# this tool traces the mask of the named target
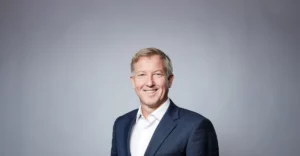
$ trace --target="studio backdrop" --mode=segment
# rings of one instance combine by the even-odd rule
[[[168,54],[173,62],[175,78],[169,96],[177,105],[202,114],[213,122],[218,136],[221,156],[299,156],[300,138],[300,78],[299,74],[300,60],[299,1],[295,0],[195,0],[191,1],[175,0],[146,1],[58,0],[1,0],[0,5],[0,156],[106,156],[110,154],[113,121],[119,116],[139,107],[139,101],[130,83],[130,61],[135,52],[142,48],[156,47]]]

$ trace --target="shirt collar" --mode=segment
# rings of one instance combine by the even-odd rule
[[[157,120],[161,120],[164,115],[166,112],[170,104],[170,99],[168,98],[164,103],[149,115],[150,116],[154,116]],[[136,122],[137,122],[140,117],[143,117],[141,109],[141,105],[140,105],[137,113]]]

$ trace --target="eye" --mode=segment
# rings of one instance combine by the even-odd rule
[[[146,74],[142,73],[138,74],[137,73],[137,78],[141,79],[146,77]]]
[[[161,73],[155,73],[154,76],[159,77],[163,76],[162,75]]]

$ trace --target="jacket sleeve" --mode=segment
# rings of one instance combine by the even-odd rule
[[[204,119],[203,121],[195,125],[190,136],[186,149],[186,155],[189,156],[219,156],[219,150],[217,136],[214,128],[212,124],[208,119]]]
[[[113,127],[112,142],[111,152],[111,156],[118,156],[117,148],[116,135],[116,124],[118,119],[116,119],[116,121],[114,123]]]

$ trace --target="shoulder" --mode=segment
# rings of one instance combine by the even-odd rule
[[[130,120],[134,117],[136,116],[138,109],[134,109],[136,110],[133,110],[120,116],[115,120],[115,124],[126,122]]]
[[[185,123],[189,125],[211,125],[212,127],[212,124],[210,120],[201,114],[187,109],[178,107],[179,111],[179,114],[181,122]]]
[[[205,120],[209,120],[206,117],[201,114],[194,111],[192,111],[188,109],[183,108],[177,105],[171,100],[170,99],[171,104],[170,102],[170,111],[172,115],[172,116],[176,116],[176,118],[177,118],[181,121],[189,123],[201,122]],[[175,114],[177,115],[174,115]]]
[[[184,108],[178,107],[180,116],[180,118],[184,119],[195,120],[203,120],[207,119],[206,117],[201,114],[198,113]]]

